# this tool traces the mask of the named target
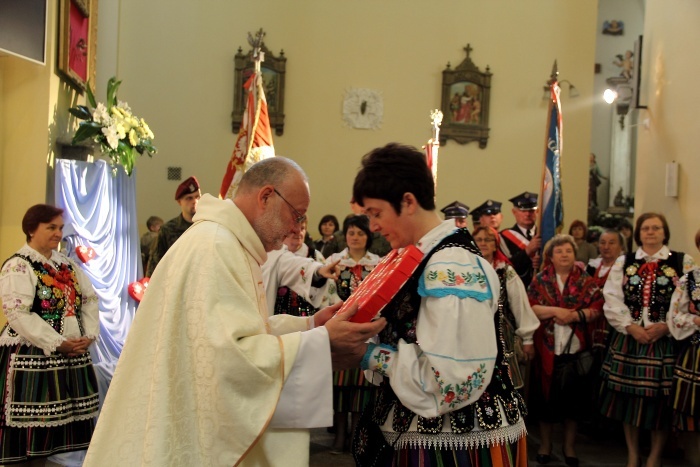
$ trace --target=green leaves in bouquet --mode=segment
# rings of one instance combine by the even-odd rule
[[[79,127],[74,136],[71,144],[77,144],[89,138],[91,138],[98,134],[100,134],[102,129],[102,125],[92,121],[86,121],[80,123]]]
[[[115,174],[117,165],[122,165],[129,176],[132,172],[137,155],[143,155],[145,151],[150,157],[158,151],[152,143],[154,136],[146,122],[133,114],[127,103],[118,101],[117,92],[122,82],[113,77],[107,83],[107,97],[105,105],[97,102],[90,86],[87,87],[87,97],[88,105],[78,105],[69,109],[69,113],[82,121],[79,126],[73,138],[73,145],[89,139],[100,145],[103,154],[109,158]]]
[[[107,87],[107,102],[106,104],[107,108],[113,107],[117,102],[117,93],[118,89],[122,82],[123,81],[119,81],[114,77],[109,79]]]

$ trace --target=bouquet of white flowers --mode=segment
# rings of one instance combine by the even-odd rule
[[[134,115],[126,102],[119,101],[116,94],[121,82],[112,77],[108,82],[106,104],[96,102],[89,85],[86,90],[89,106],[79,105],[68,110],[71,114],[82,120],[73,138],[73,145],[91,137],[95,143],[99,143],[103,152],[109,157],[112,165],[116,169],[116,165],[122,165],[130,177],[135,162],[136,154],[143,155],[145,151],[150,157],[158,151],[152,144],[154,135],[145,121]]]

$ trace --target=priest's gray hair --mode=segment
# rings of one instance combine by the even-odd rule
[[[254,164],[245,173],[241,179],[238,192],[248,192],[267,185],[279,186],[291,175],[292,171],[297,171],[308,184],[308,177],[300,166],[295,162],[290,159],[281,156],[277,156],[261,160]]]

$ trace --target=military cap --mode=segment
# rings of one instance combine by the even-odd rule
[[[494,200],[488,199],[483,203],[475,209],[479,217],[482,215],[497,214],[501,212],[502,203]]]
[[[175,195],[175,200],[178,200],[184,196],[194,193],[199,191],[200,187],[199,183],[195,176],[191,176],[180,184],[177,188]]]
[[[526,211],[529,210],[533,210],[537,209],[538,195],[530,192],[524,192],[508,200],[512,202],[515,208]]]
[[[445,214],[445,219],[460,218],[466,218],[469,213],[469,207],[466,205],[458,201],[454,201],[440,210]]]

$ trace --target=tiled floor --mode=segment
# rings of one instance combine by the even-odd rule
[[[615,427],[605,430],[598,427],[594,428],[586,426],[581,426],[577,440],[577,450],[581,467],[617,467],[624,466],[626,462],[626,451],[624,439],[620,427]],[[349,467],[355,465],[351,453],[345,452],[336,454],[331,451],[333,436],[324,429],[312,430],[310,467]],[[687,449],[683,449],[685,437],[681,436],[670,436],[663,462],[663,467],[687,467],[700,465],[700,455],[690,453]],[[539,445],[539,431],[536,423],[528,427],[528,436],[529,466],[534,467],[540,466],[534,459]],[[560,430],[555,429],[552,460],[546,467],[566,467],[561,452],[562,447]],[[694,440],[697,449],[698,438]],[[646,438],[642,435],[642,445]],[[645,448],[643,448],[643,458],[645,458]]]

